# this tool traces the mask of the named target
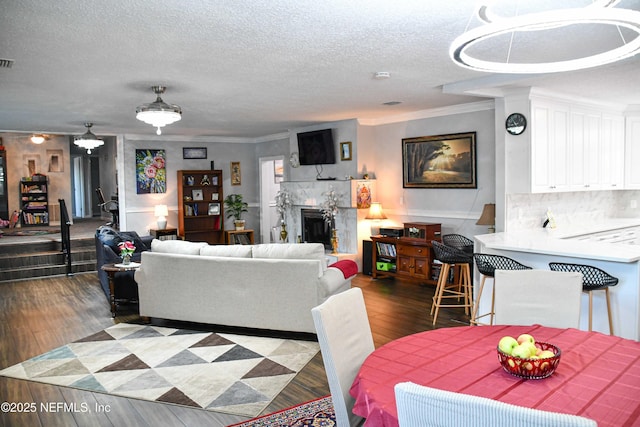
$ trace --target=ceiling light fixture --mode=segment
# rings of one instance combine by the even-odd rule
[[[450,56],[455,63],[463,67],[478,71],[517,74],[532,74],[570,71],[590,68],[618,61],[636,55],[640,50],[640,12],[634,10],[590,7],[591,8],[559,10],[537,13],[533,13],[496,21],[468,31],[455,39],[452,44],[449,51]],[[471,56],[466,52],[470,47],[497,36],[518,31],[541,31],[549,28],[575,24],[600,24],[626,28],[638,35],[628,43],[623,40],[623,44],[613,49],[581,58],[549,62],[513,63],[509,62],[487,61]],[[511,51],[511,45],[509,48],[509,58]]]
[[[87,154],[91,154],[91,150],[100,146],[104,145],[104,141],[100,139],[92,133],[90,129],[93,125],[93,123],[86,123],[84,124],[87,129],[87,131],[82,135],[74,138],[74,144],[79,146],[87,150]]]
[[[36,134],[35,134],[30,137],[32,143],[39,145],[45,142],[46,138],[44,135]]]
[[[161,128],[167,125],[181,120],[181,116],[182,112],[180,107],[176,105],[171,105],[166,103],[161,99],[160,95],[164,93],[167,88],[164,86],[152,86],[152,89],[157,96],[156,102],[140,105],[136,110],[136,118],[157,128],[157,135],[161,135]]]

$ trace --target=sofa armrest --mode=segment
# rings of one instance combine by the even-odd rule
[[[147,236],[141,236],[140,238],[145,245],[148,249],[149,250],[151,250],[151,242],[153,241],[154,237],[154,236],[149,235]]]
[[[346,279],[341,271],[335,268],[327,268],[323,275],[319,278],[318,295],[320,301],[323,302],[330,296],[344,291],[350,288],[352,276]]]

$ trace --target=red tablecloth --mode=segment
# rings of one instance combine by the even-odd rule
[[[376,350],[366,359],[353,384],[350,393],[356,400],[353,412],[366,418],[369,426],[398,426],[393,386],[398,383],[408,381],[436,388],[490,398],[512,404],[550,411],[579,415],[596,420],[599,426],[640,426],[640,343],[595,332],[535,326],[481,326],[446,328],[416,334],[393,341]],[[551,342],[562,350],[560,365],[552,376],[539,380],[524,380],[506,373],[499,364],[496,351],[498,341],[505,335],[517,336],[522,333],[529,333],[538,341]]]

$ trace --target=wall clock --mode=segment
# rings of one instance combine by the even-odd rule
[[[507,118],[505,124],[506,130],[509,134],[514,135],[520,135],[525,131],[527,123],[526,119],[524,115],[520,113],[511,113]]]
[[[298,168],[300,166],[299,157],[299,156],[297,152],[293,152],[290,156],[289,161],[290,165],[294,168]]]

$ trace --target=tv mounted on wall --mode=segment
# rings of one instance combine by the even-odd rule
[[[301,165],[334,164],[336,155],[332,133],[332,129],[321,130],[299,133],[297,135],[300,166]]]

